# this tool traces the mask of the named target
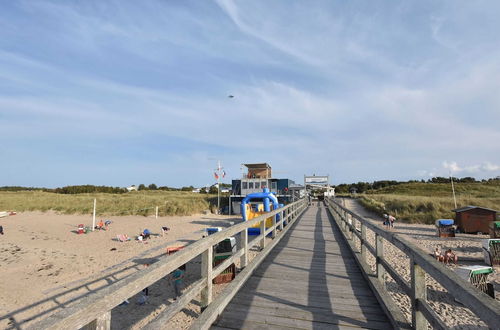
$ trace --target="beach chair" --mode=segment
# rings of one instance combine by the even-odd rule
[[[131,241],[130,240],[130,239],[127,235],[123,234],[118,234],[117,236],[117,240],[121,242]]]

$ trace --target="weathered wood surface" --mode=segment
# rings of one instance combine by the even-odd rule
[[[420,249],[417,245],[406,240],[402,235],[386,231],[369,221],[352,212],[332,199],[327,199],[326,203],[331,206],[330,210],[338,215],[338,220],[344,228],[348,228],[346,216],[347,213],[375,233],[376,239],[377,273],[381,283],[380,288],[375,290],[378,297],[387,296],[383,283],[383,275],[387,270],[401,286],[413,301],[413,325],[419,329],[427,329],[425,319],[437,328],[443,328],[443,324],[426,302],[425,297],[416,297],[413,286],[415,281],[409,284],[399,275],[395,272],[383,258],[383,238],[402,251],[412,260],[412,264],[418,265],[419,270],[431,276],[453,295],[456,300],[461,302],[493,329],[499,328],[500,320],[500,304],[492,298],[476,289],[472,285],[461,278],[454,272],[446,267],[424,251]],[[365,274],[372,273],[366,269]],[[390,303],[384,305],[390,308]],[[370,281],[371,286],[376,285]]]
[[[314,329],[349,329],[353,328],[390,329],[391,325],[361,273],[348,247],[324,207],[311,206],[270,253],[235,296],[214,324],[212,329],[283,329],[287,328]]]

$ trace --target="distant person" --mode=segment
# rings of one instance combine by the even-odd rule
[[[389,227],[394,228],[394,223],[396,220],[396,218],[394,216],[390,215],[388,217]]]
[[[389,223],[388,218],[388,214],[383,214],[384,219],[383,224],[384,226],[388,226]]]
[[[451,249],[449,249],[445,252],[444,259],[445,263],[448,264],[451,262],[449,261],[453,261],[455,265],[457,264],[458,260],[458,256],[454,253],[453,253]]]
[[[4,235],[3,225],[2,227],[0,224],[0,234],[3,235]]]
[[[174,287],[176,297],[173,299],[176,300],[178,299],[176,298],[182,295],[182,290],[184,274],[184,271],[179,268],[177,268],[172,274],[172,276]]]
[[[100,230],[104,229],[104,224],[102,220],[100,220],[97,225],[96,228],[96,229]]]
[[[434,257],[435,257],[437,261],[442,262],[444,262],[445,257],[443,255],[439,250],[437,247],[434,252]]]

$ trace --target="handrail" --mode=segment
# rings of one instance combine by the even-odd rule
[[[153,321],[169,321],[163,316],[167,315],[174,316],[173,310],[179,311],[193,299],[201,290],[202,296],[202,306],[205,307],[209,305],[212,299],[212,279],[238,258],[241,258],[243,268],[247,265],[249,247],[247,229],[260,222],[261,226],[261,233],[256,239],[252,241],[252,245],[259,244],[264,248],[266,235],[265,224],[267,218],[273,216],[273,237],[277,236],[277,229],[283,230],[283,225],[285,221],[291,222],[306,205],[305,198],[250,220],[239,223],[192,243],[174,254],[155,263],[143,270],[135,273],[123,280],[116,282],[101,290],[82,298],[79,302],[28,327],[28,329],[79,329],[85,326],[86,329],[110,329],[111,310],[125,300],[161,279],[173,271],[201,254],[202,258],[202,279],[194,283],[177,302],[172,304]],[[242,232],[242,243],[243,247],[217,267],[212,268],[212,260],[213,246],[221,241]],[[275,219],[279,213],[280,220]]]
[[[347,240],[352,240],[352,236],[347,233],[354,232],[359,239],[354,221],[358,221],[361,225],[361,233],[365,232],[367,228],[373,231],[376,237],[376,246],[375,251],[365,240],[361,239],[361,255],[360,262],[365,264],[361,268],[368,269],[366,261],[366,251],[375,252],[377,277],[382,282],[383,271],[387,271],[402,288],[409,297],[412,303],[412,327],[416,329],[427,329],[427,321],[437,328],[441,328],[444,324],[435,311],[431,309],[427,302],[426,297],[425,275],[426,273],[439,283],[457,300],[467,307],[491,328],[498,328],[500,321],[500,304],[489,296],[479,291],[452,271],[437,261],[414,244],[408,241],[398,234],[385,231],[367,220],[341,205],[333,199],[326,199],[326,203],[333,216],[339,223]],[[407,283],[384,259],[382,246],[382,238],[394,245],[408,256],[411,260],[411,283]],[[354,244],[349,244],[354,251]]]

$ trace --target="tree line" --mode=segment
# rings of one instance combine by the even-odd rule
[[[27,191],[42,191],[63,194],[101,193],[121,194],[128,192],[127,188],[107,186],[85,185],[73,185],[71,186],[67,186],[55,188],[24,187],[20,186],[4,186],[0,187],[0,191],[8,191],[12,192]],[[190,192],[196,188],[192,186],[186,186],[179,188],[164,186],[158,186],[153,183],[146,186],[144,183],[137,186],[137,190],[142,191],[154,190],[167,191],[183,191]],[[213,185],[207,189],[204,187],[200,189],[201,193],[217,194],[217,187]],[[227,187],[231,188],[230,184],[221,184],[221,188]]]
[[[349,192],[363,193],[369,190],[375,190],[391,186],[410,183],[427,183],[431,184],[442,183],[450,183],[451,181],[450,177],[434,177],[427,180],[412,180],[406,181],[384,180],[371,182],[360,182],[348,184],[343,183],[335,186],[336,193],[351,193]],[[492,178],[488,179],[478,180],[472,177],[467,177],[461,178],[451,177],[455,183],[482,183],[487,182],[500,181],[500,177]]]

